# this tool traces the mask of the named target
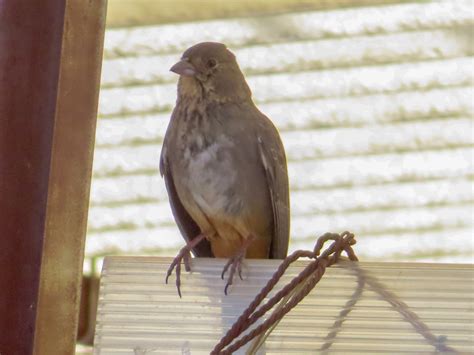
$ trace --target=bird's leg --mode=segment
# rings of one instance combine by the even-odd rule
[[[191,256],[190,251],[206,237],[202,233],[197,236],[191,240],[181,249],[173,260],[171,264],[168,269],[165,282],[168,283],[168,278],[176,267],[176,285],[179,297],[181,298],[180,284],[181,284],[180,276],[181,272],[181,261],[183,260],[185,266],[185,270],[189,272],[191,269],[190,264],[190,260]]]
[[[242,263],[246,253],[247,249],[251,243],[253,241],[254,237],[250,235],[244,242],[237,252],[234,256],[230,258],[224,267],[220,278],[224,279],[225,274],[230,266],[230,270],[228,280],[224,290],[226,296],[227,295],[228,287],[233,284],[233,278],[237,270],[240,279],[242,280]]]

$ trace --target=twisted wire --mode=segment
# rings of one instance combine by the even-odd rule
[[[344,251],[350,261],[359,261],[352,248],[356,242],[353,234],[346,231],[341,234],[327,233],[320,237],[317,241],[313,251],[298,250],[293,253],[282,262],[275,273],[211,352],[212,355],[224,355],[231,354],[258,336],[264,337],[266,332],[273,329],[283,317],[305,298],[322,278],[327,268],[340,260],[341,253]],[[346,319],[361,297],[366,285],[376,292],[408,321],[418,333],[424,337],[428,343],[434,347],[436,352],[443,352],[458,353],[455,349],[446,345],[446,337],[434,335],[423,321],[403,302],[393,293],[389,291],[374,277],[369,275],[354,262],[343,262],[342,266],[351,270],[357,276],[357,287],[340,312],[325,338],[319,351],[326,352],[332,346]],[[301,257],[313,259],[302,271],[265,303],[258,308],[265,298],[278,282],[290,265]],[[278,303],[280,303],[269,317],[259,325],[237,340],[237,338]],[[324,244],[332,239],[332,244],[321,253]],[[261,339],[257,344],[261,343]]]

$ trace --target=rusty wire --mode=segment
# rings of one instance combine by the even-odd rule
[[[327,233],[319,238],[313,251],[308,251],[300,250],[296,251],[284,260],[267,284],[259,293],[227,333],[213,349],[211,354],[231,354],[257,336],[267,330],[300,302],[314,287],[324,274],[326,267],[330,266],[336,262],[343,250],[345,251],[350,260],[358,261],[351,247],[355,242],[354,235],[345,231],[342,235]],[[276,284],[290,265],[290,264],[302,257],[314,259],[301,273],[292,280],[257,310],[256,309]],[[264,322],[247,334],[232,344],[230,343],[247,329],[283,298],[289,294],[302,282],[307,282],[298,293],[292,296],[286,304],[277,312],[272,313]],[[329,240],[335,241],[320,255],[323,244]]]
[[[319,237],[313,251],[297,250],[284,260],[272,277],[257,295],[247,308],[211,352],[212,355],[219,355],[231,354],[258,336],[264,336],[266,331],[270,330],[315,287],[325,273],[326,268],[339,261],[341,253],[345,252],[350,261],[358,261],[352,247],[356,242],[352,233],[346,231],[341,234],[327,233]],[[433,346],[437,352],[446,352],[457,353],[457,351],[445,344],[446,337],[436,337],[417,315],[403,302],[394,294],[386,289],[375,277],[369,275],[355,263],[349,262],[342,262],[343,266],[352,270],[358,279],[357,287],[351,297],[346,303],[333,324],[319,351],[326,352],[332,345],[342,327],[343,323],[361,297],[366,284],[377,293],[407,320],[419,334],[423,336],[429,344]],[[294,278],[264,304],[257,308],[277,283],[290,265],[301,257],[313,259],[300,274]],[[268,318],[258,326],[239,339],[235,340],[262,316],[280,302],[278,306]],[[334,241],[321,255],[322,247],[329,239]]]

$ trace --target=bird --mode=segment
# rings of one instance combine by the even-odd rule
[[[224,44],[216,42],[201,42],[185,50],[180,60],[169,69],[178,75],[177,99],[164,137],[159,166],[160,173],[164,180],[173,216],[186,244],[174,259],[167,272],[166,284],[174,269],[176,273],[176,287],[181,298],[180,284],[181,263],[184,263],[186,271],[190,271],[190,251],[197,257],[227,258],[221,277],[229,272],[225,293],[232,284],[235,272],[242,279],[242,263],[244,258],[283,259],[287,256],[289,240],[290,216],[289,183],[285,150],[277,129],[269,118],[258,109],[253,100],[251,91],[233,53]]]

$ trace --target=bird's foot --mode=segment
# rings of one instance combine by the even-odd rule
[[[239,253],[230,258],[224,267],[223,272],[222,270],[221,278],[224,279],[224,276],[230,266],[230,270],[229,275],[224,291],[224,292],[227,296],[228,292],[228,288],[233,284],[233,278],[235,274],[236,270],[237,271],[240,278],[242,279],[242,264],[245,254],[245,252],[240,252],[239,250]]]
[[[173,260],[171,264],[168,269],[165,281],[168,284],[168,280],[174,269],[176,269],[176,285],[179,297],[182,297],[180,288],[181,282],[180,275],[181,277],[181,261],[185,262],[184,263],[185,269],[187,272],[191,271],[190,261],[191,257],[191,250],[201,241],[206,237],[202,233],[190,241],[181,249]]]
[[[242,266],[245,255],[248,247],[253,240],[253,236],[249,236],[236,254],[228,260],[222,271],[221,277],[223,280],[226,273],[230,268],[229,274],[226,285],[224,291],[225,295],[229,294],[228,293],[228,288],[233,284],[233,280],[236,270],[239,277],[243,281],[242,274]]]

